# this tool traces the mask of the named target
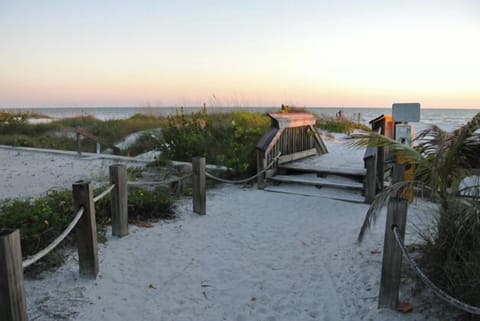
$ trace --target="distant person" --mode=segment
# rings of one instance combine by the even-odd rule
[[[339,119],[343,119],[344,115],[343,117],[343,112],[344,111],[340,110],[336,113],[336,118]]]

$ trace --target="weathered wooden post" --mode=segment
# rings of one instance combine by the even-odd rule
[[[398,303],[398,295],[400,282],[402,259],[402,252],[395,238],[393,227],[397,225],[402,240],[405,235],[405,231],[407,216],[408,202],[403,195],[398,195],[390,199],[387,210],[383,257],[378,307],[381,308],[390,308],[395,309]],[[403,179],[404,165],[395,164],[393,168],[393,183],[399,182]]]
[[[92,184],[89,182],[80,181],[73,184],[73,199],[75,211],[83,207],[84,208],[84,212],[76,227],[76,233],[79,261],[79,271],[82,276],[95,279],[99,270],[98,256],[97,235],[95,216],[95,210],[93,198],[93,191]]]
[[[204,157],[194,157],[192,160],[192,180],[193,211],[201,215],[206,215],[206,180],[205,173],[206,163]]]
[[[27,319],[25,294],[24,289],[24,281],[22,263],[22,256],[19,230],[5,229],[0,229],[0,321],[26,321]]]
[[[365,203],[372,203],[376,196],[377,188],[377,147],[369,146],[366,150],[364,157],[364,165],[366,169],[365,188]]]
[[[110,175],[110,183],[115,185],[115,187],[111,193],[111,199],[112,231],[112,235],[120,237],[128,235],[128,201],[127,178],[127,170],[125,165],[116,164],[109,167]]]
[[[78,130],[77,128],[76,134],[77,150],[78,155],[80,158],[82,153],[81,148],[81,135],[79,131]]]

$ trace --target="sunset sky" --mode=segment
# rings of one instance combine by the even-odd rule
[[[338,107],[388,107],[395,102],[420,102],[423,107],[453,107],[480,108],[480,0],[393,0],[325,0],[245,0],[239,1],[217,0],[198,0],[152,1],[142,0],[76,0],[0,0],[0,107],[198,106],[204,103],[216,106],[277,106],[283,103],[297,106]]]

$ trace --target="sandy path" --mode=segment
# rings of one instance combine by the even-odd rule
[[[170,222],[161,222],[149,229],[132,227],[130,235],[123,239],[111,238],[100,252],[100,274],[96,281],[78,279],[77,264],[74,255],[66,265],[39,281],[28,281],[29,311],[32,320],[113,320],[270,320],[437,320],[425,306],[410,298],[416,311],[405,315],[388,310],[377,310],[377,297],[382,255],[370,251],[382,249],[383,227],[382,222],[372,232],[362,246],[356,246],[355,239],[367,206],[325,199],[264,192],[251,188],[225,186],[208,192],[207,216],[197,216],[191,212],[191,199],[180,201],[177,210],[180,217]]]
[[[383,216],[361,246],[356,245],[356,236],[368,206],[322,198],[273,193],[234,186],[224,186],[207,191],[207,216],[199,216],[191,212],[191,199],[179,200],[177,210],[178,218],[172,221],[158,223],[152,228],[130,227],[130,235],[121,239],[109,237],[108,243],[100,245],[100,274],[95,281],[79,278],[76,251],[67,257],[66,263],[56,271],[46,272],[38,280],[27,280],[25,284],[29,319],[45,321],[56,320],[150,320],[171,321],[194,320],[257,320],[261,321],[300,320],[415,320],[420,321],[445,319],[443,305],[435,301],[433,305],[423,296],[413,297],[408,285],[401,289],[401,298],[413,304],[414,312],[409,314],[377,309],[377,303],[384,224]],[[101,159],[93,160],[80,159],[70,156],[27,152],[0,148],[0,198],[40,195],[52,187],[70,188],[73,182],[80,179],[106,180],[109,165],[117,161]],[[422,204],[409,206],[409,225],[421,211]]]

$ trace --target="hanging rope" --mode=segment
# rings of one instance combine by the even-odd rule
[[[112,184],[112,185],[100,194],[97,196],[93,198],[94,203],[95,203],[104,197],[108,194],[115,188],[115,184]]]
[[[33,256],[29,257],[29,258],[22,262],[22,267],[25,269],[39,260],[49,253],[59,245],[73,229],[79,221],[85,210],[83,207],[81,207],[72,221],[64,231],[64,232],[57,237],[52,243],[39,252]]]
[[[257,178],[260,175],[264,173],[272,166],[273,166],[280,156],[281,154],[280,152],[268,165],[267,167],[253,176],[245,179],[239,180],[228,180],[217,177],[205,171],[205,175],[210,178],[216,180],[220,182],[234,184],[241,184],[246,183],[252,180]]]
[[[403,254],[410,265],[413,269],[418,274],[421,279],[439,298],[453,306],[466,312],[477,315],[480,315],[480,307],[473,306],[465,303],[451,296],[435,285],[424,273],[410,255],[405,247],[403,242],[399,234],[399,228],[395,224],[392,228],[395,238]]]

